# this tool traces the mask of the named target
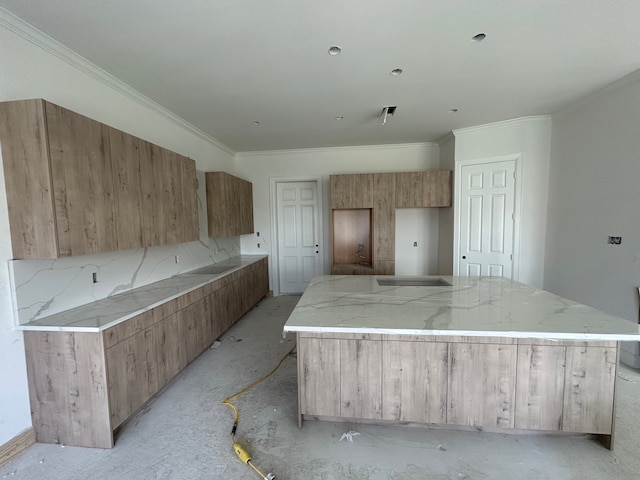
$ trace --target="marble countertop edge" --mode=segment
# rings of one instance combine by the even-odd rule
[[[423,336],[450,336],[473,337],[494,337],[505,338],[536,339],[556,341],[573,340],[630,341],[640,341],[640,335],[626,334],[580,333],[529,332],[525,331],[495,331],[487,330],[481,331],[459,330],[433,330],[362,327],[332,327],[328,328],[309,326],[285,326],[283,332],[285,337],[287,333],[368,334]]]

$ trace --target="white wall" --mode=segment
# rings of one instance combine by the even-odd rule
[[[449,275],[453,274],[453,257],[454,235],[454,219],[455,199],[452,197],[452,208],[439,208],[439,218],[438,241],[439,249],[437,273],[441,275]],[[456,144],[454,135],[451,133],[439,141],[440,153],[440,169],[452,171],[452,185],[455,185],[455,148]]]
[[[438,261],[439,253],[438,236],[440,208],[398,208],[396,212],[395,268],[396,275],[438,275]]]
[[[640,281],[640,70],[553,117],[549,205],[544,284],[547,290],[634,322],[638,321],[638,289]],[[628,344],[621,355],[624,362],[640,367],[637,344]],[[616,246],[607,244],[608,235],[622,236],[622,245]]]
[[[454,131],[455,139],[455,161],[458,166],[469,160],[497,157],[508,155],[519,155],[521,159],[520,178],[516,185],[521,185],[521,192],[516,192],[516,197],[520,196],[520,240],[515,250],[519,266],[518,276],[515,280],[542,288],[544,276],[545,242],[546,233],[551,124],[551,117],[541,116],[512,120]],[[458,234],[457,225],[454,225],[454,239]],[[458,190],[459,186],[456,178],[454,190]]]
[[[63,48],[48,40],[44,36],[0,9],[0,101],[30,98],[43,98],[194,159],[199,170],[225,170],[233,172],[233,153],[161,109],[154,109],[153,103]],[[12,257],[9,230],[5,187],[3,177],[0,186],[0,446],[31,425],[22,333],[13,329],[14,321],[12,309],[11,292],[7,263]],[[111,288],[117,288],[118,282],[114,281]]]
[[[256,245],[258,242],[256,236],[243,236],[241,240],[242,253],[266,253],[273,255],[274,247],[271,237],[270,177],[321,177],[323,186],[323,238],[324,270],[327,274],[330,270],[329,217],[329,175],[344,173],[417,171],[439,168],[439,148],[437,144],[429,143],[362,147],[347,147],[250,153],[240,153],[236,155],[236,168],[240,175],[253,183],[254,209],[254,223],[256,231],[260,231],[262,248],[258,249]],[[272,265],[270,265],[271,285],[274,286]]]

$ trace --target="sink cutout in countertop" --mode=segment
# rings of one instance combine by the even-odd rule
[[[441,278],[411,278],[381,277],[376,279],[379,286],[452,286],[452,284],[448,282]]]

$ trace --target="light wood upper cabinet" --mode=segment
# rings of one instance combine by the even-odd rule
[[[402,172],[396,173],[396,208],[442,207],[451,207],[451,171],[447,170],[440,171]]]
[[[252,184],[249,182],[224,172],[206,172],[208,232],[209,237],[225,237],[253,233],[254,229],[253,220],[253,205]]]
[[[373,197],[374,185],[373,174],[368,173],[366,174],[350,174],[330,175],[331,205],[332,209],[373,208]]]
[[[195,162],[78,114],[40,99],[0,103],[0,138],[8,202],[13,254],[15,259],[54,258],[197,240],[198,230],[195,172]]]

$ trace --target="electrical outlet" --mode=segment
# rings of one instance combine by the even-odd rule
[[[416,247],[418,246],[417,242],[413,242],[413,246]]]
[[[620,236],[609,236],[608,239],[608,244],[619,245],[622,243],[622,237]]]
[[[257,248],[260,248],[260,243],[257,243]]]
[[[259,237],[260,237],[260,232],[256,232],[256,236]]]
[[[93,272],[92,275],[92,280],[95,285],[96,282],[97,284],[99,280],[98,279],[98,274],[97,272]]]
[[[175,263],[178,264],[179,262],[179,256],[177,255],[175,255]]]

